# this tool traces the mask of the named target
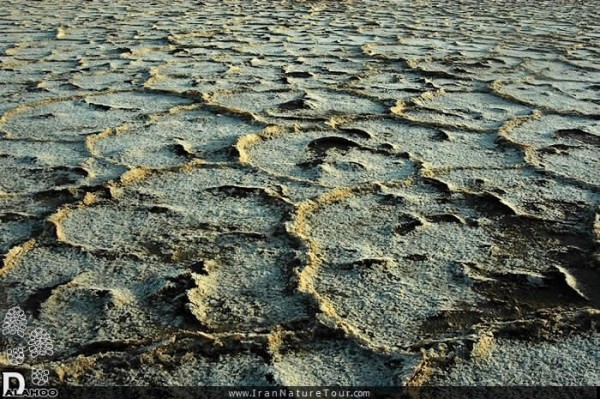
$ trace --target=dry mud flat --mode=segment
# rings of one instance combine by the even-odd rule
[[[47,368],[54,383],[82,384],[237,385],[599,385],[600,258],[600,18],[595,2],[543,2],[241,1],[115,2],[63,1],[16,1],[0,9],[0,250],[5,257],[0,272],[3,307],[19,305],[27,312],[29,328],[45,328],[53,339],[53,354],[26,358],[20,369]],[[11,367],[8,353],[20,340],[5,334],[0,345],[0,367]]]

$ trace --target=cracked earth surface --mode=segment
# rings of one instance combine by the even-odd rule
[[[54,340],[53,356],[26,361],[20,368],[48,368],[54,381],[71,384],[247,385],[600,385],[600,334],[600,17],[595,2],[541,2],[253,1],[107,2],[50,0],[41,2],[16,1],[0,9],[0,250],[4,257],[0,275],[5,307],[19,305],[26,311],[31,326],[45,328]],[[13,341],[1,341],[0,366],[9,365],[5,353]]]

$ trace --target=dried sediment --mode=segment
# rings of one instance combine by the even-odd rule
[[[270,1],[238,2],[207,1],[203,10],[191,2],[152,5],[131,2],[17,2],[0,11],[0,238],[2,299],[26,309],[31,327],[45,327],[56,343],[53,356],[27,360],[23,367],[48,367],[55,382],[80,384],[261,385],[581,384],[599,385],[596,354],[598,327],[600,160],[598,14],[592,4],[520,3],[519,7],[470,1],[397,4],[382,2],[283,2],[275,11]],[[545,367],[540,359],[550,359],[563,367]]]

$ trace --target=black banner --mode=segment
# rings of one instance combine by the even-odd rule
[[[270,399],[275,398],[312,398],[319,399],[358,398],[421,399],[542,399],[599,399],[597,387],[441,387],[304,387],[167,387],[100,387],[59,386],[51,388],[57,390],[57,398],[90,399],[154,399],[186,398],[193,399],[223,399],[246,398]],[[24,397],[42,397],[40,396],[20,396]]]

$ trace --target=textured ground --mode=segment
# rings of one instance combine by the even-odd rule
[[[30,327],[45,327],[54,341],[53,355],[28,359],[20,367],[50,369],[51,380],[74,384],[281,384],[285,385],[504,384],[600,385],[600,253],[600,18],[596,2],[368,1],[112,1],[17,1],[0,7],[0,251],[4,256],[0,279],[5,308],[18,305],[26,311]],[[13,338],[2,337],[0,365],[7,367]]]

